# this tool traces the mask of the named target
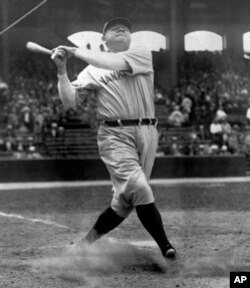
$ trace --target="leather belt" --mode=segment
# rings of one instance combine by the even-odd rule
[[[114,127],[131,126],[149,125],[157,125],[158,119],[156,118],[144,118],[140,119],[126,119],[110,120],[106,120],[100,121],[100,124],[105,124],[110,127]]]

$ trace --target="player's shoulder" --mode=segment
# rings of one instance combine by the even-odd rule
[[[133,53],[151,54],[150,55],[152,54],[150,50],[147,47],[139,45],[131,45],[131,46],[128,51],[128,52]]]
[[[142,45],[135,44],[131,44],[130,48],[128,49],[131,50],[141,50],[148,51],[150,50],[146,47]]]

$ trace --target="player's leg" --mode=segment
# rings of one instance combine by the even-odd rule
[[[115,228],[124,221],[125,218],[121,217],[110,207],[109,207],[101,213],[96,222],[92,228],[87,234],[85,237],[85,239],[89,245],[90,245],[104,235]]]
[[[176,256],[176,251],[168,239],[166,235],[161,215],[159,211],[153,201],[149,204],[139,205],[136,206],[136,211],[139,218],[145,228],[157,243],[163,255],[168,258],[172,258]],[[140,149],[141,160],[143,172],[145,173],[146,181],[144,179],[144,185],[149,186],[148,182],[151,174],[155,158],[155,156],[158,144],[158,133],[155,127],[151,126],[147,127],[138,127],[138,146]],[[145,189],[146,193],[151,193],[150,188]]]
[[[167,237],[164,228],[161,216],[157,208],[154,203],[154,198],[152,190],[148,182],[144,173],[140,167],[132,173],[128,179],[129,192],[131,195],[130,199],[135,207],[138,217],[143,225],[156,242],[158,245],[163,255],[168,258],[172,258],[175,257],[176,252]]]
[[[161,251],[163,256],[169,258],[174,258],[176,253],[175,249],[174,248],[168,239],[165,232],[162,220],[162,218],[157,208],[154,203],[150,203],[150,204],[136,206],[136,210],[138,217],[145,228],[157,243]]]
[[[107,129],[104,128],[99,130],[98,139],[98,143],[100,155],[108,170],[110,174],[111,180],[113,184],[113,191],[114,193],[112,201],[111,206],[102,212],[93,226],[86,235],[78,237],[80,238],[73,242],[70,250],[78,251],[87,247],[93,243],[105,234],[114,229],[126,218],[133,209],[132,205],[127,203],[125,198],[121,196],[119,192],[125,190],[124,183],[126,187],[126,181],[121,180],[124,175],[122,169],[121,170],[122,164],[120,163],[125,163],[126,155],[124,158],[124,154],[127,144],[125,144],[120,140],[121,133],[114,133],[114,135]],[[114,148],[110,149],[111,145]]]
[[[132,206],[136,207],[137,214],[143,225],[156,241],[165,257],[172,257],[175,251],[168,240],[166,236],[160,214],[154,203],[154,198],[153,193],[143,170],[142,169],[136,148],[130,139],[135,139],[137,135],[136,129],[132,128],[123,129],[119,131],[113,131],[115,135],[110,135],[106,137],[101,137],[102,141],[99,141],[100,145],[100,154],[109,171],[114,188],[114,194],[111,205],[116,214],[123,218],[126,218],[132,210]],[[143,139],[141,147],[146,143],[147,150],[140,149],[143,155],[148,155],[147,149],[152,149],[151,158],[142,157],[142,165],[146,167],[145,162],[147,165],[147,174],[150,175],[153,166],[155,143],[149,143]],[[115,152],[110,149],[111,146],[116,147]]]
[[[75,241],[71,242],[71,245],[68,252],[72,254],[78,254],[82,253],[92,244],[97,240],[110,231],[114,229],[126,219],[120,216],[110,207],[109,207],[106,209],[100,214],[92,228],[90,229],[86,235],[80,235]]]

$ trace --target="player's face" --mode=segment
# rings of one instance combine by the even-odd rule
[[[127,27],[122,24],[119,24],[119,23],[109,28],[103,37],[103,40],[106,44],[109,49],[114,52],[124,51],[128,50],[129,47],[131,42],[131,35],[130,31]]]

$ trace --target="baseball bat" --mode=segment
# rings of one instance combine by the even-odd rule
[[[26,44],[26,48],[32,52],[38,53],[49,54],[49,56],[52,52],[52,51],[36,43],[32,42],[27,42]]]

